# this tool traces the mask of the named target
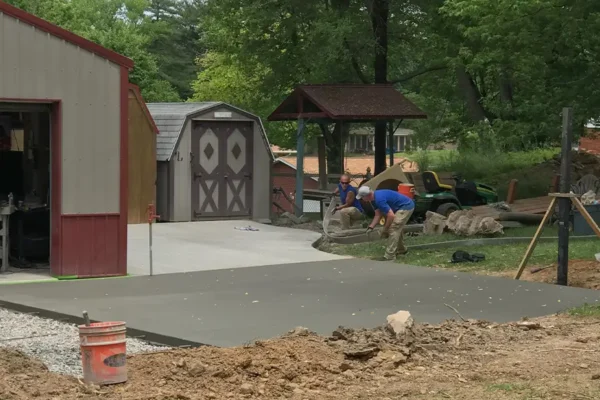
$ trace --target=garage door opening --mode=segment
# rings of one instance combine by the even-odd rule
[[[41,270],[50,269],[51,227],[51,122],[50,105],[40,104],[0,103],[0,209],[7,213],[10,197],[15,208],[10,208],[9,223],[0,229],[8,240],[0,242],[8,245],[0,251],[0,264],[6,272],[9,268],[23,268]]]

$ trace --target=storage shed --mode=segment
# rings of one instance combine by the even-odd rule
[[[258,220],[270,218],[271,205],[271,170],[273,156],[260,118],[243,110],[222,102],[206,102],[202,103],[149,103],[148,107],[160,132],[157,139],[157,211],[163,221],[184,221],[247,218]]]
[[[0,155],[0,202],[6,203],[11,193],[18,208],[11,216],[10,249],[19,256],[27,258],[30,253],[49,262],[52,274],[58,276],[92,277],[125,275],[127,270],[128,158],[128,74],[134,63],[127,58],[12,6],[0,1],[0,116],[2,120]],[[12,229],[13,222],[23,230]]]
[[[128,162],[129,172],[128,217],[128,224],[147,223],[147,212],[149,204],[156,204],[156,139],[159,132],[149,111],[139,89],[136,85],[130,84],[129,89],[129,139],[129,158]]]

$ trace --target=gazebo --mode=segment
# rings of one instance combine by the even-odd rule
[[[406,119],[423,119],[427,118],[426,114],[397,90],[390,84],[323,84],[319,85],[300,85],[276,108],[268,118],[269,121],[298,121],[297,136],[296,192],[295,201],[297,214],[301,214],[303,208],[304,156],[304,131],[307,124],[356,123],[383,122],[388,124],[388,128],[390,151],[390,165],[393,165],[393,135],[399,124]],[[319,180],[322,186],[327,179],[325,168],[325,149],[323,138],[320,138],[319,153]],[[400,122],[394,127],[394,121]]]

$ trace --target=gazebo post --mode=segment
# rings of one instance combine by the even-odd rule
[[[327,180],[326,161],[326,147],[325,140],[323,136],[318,136],[318,158],[319,188],[322,190],[327,190],[327,186],[328,184]]]
[[[393,121],[390,121],[388,125],[388,146],[390,154],[389,159],[389,165],[390,167],[394,165],[394,134],[395,130],[393,125]]]
[[[305,120],[302,118],[298,119],[297,138],[297,149],[296,174],[295,211],[296,216],[300,217],[303,213],[303,196],[304,170],[303,166],[304,156],[304,138]]]

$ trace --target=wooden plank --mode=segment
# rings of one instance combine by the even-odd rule
[[[554,207],[556,203],[556,198],[552,198],[547,210],[535,234],[530,243],[520,264],[515,279],[518,280],[522,274],[524,269],[532,254],[543,231],[545,225],[550,217],[554,211]]]

